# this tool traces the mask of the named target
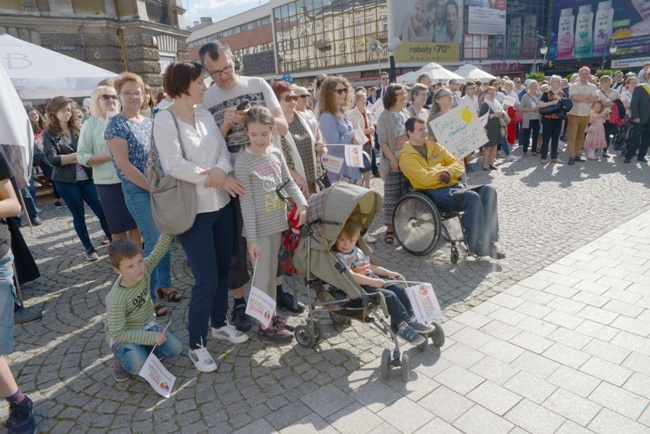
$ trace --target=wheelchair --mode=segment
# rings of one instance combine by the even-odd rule
[[[431,199],[423,192],[411,188],[409,192],[400,198],[393,212],[392,221],[396,239],[402,248],[411,254],[418,256],[423,256],[432,252],[438,245],[441,238],[450,243],[451,257],[451,263],[456,264],[459,258],[459,254],[457,245],[461,245],[467,252],[471,253],[467,245],[465,232],[461,220],[463,212],[455,209],[451,210],[439,210]],[[455,238],[445,222],[457,219],[461,229],[462,238]]]

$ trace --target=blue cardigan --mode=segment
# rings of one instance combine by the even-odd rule
[[[319,122],[322,135],[326,144],[351,144],[354,137],[354,129],[347,115],[342,118],[336,117],[330,112],[321,113]],[[339,174],[332,174],[334,179],[344,176],[357,180],[361,178],[361,170],[357,167],[350,167],[344,162]],[[344,147],[340,146],[332,146],[328,148],[328,154],[341,158],[345,158]]]

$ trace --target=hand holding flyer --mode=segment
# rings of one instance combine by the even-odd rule
[[[357,127],[359,128],[355,129],[355,133],[354,138],[355,138],[357,143],[362,145],[366,144],[369,140],[368,138],[361,127]]]
[[[515,106],[517,102],[515,98],[510,96],[504,96],[503,103],[504,106],[515,107]]]
[[[323,168],[327,171],[333,173],[340,173],[342,165],[343,165],[344,159],[342,158],[327,154],[322,154],[321,159],[323,164]]]
[[[276,302],[268,295],[256,287],[252,286],[251,289],[250,294],[245,313],[260,322],[264,328],[268,327],[271,322],[276,306]]]
[[[345,145],[345,161],[348,166],[353,167],[364,167],[363,156],[363,152],[362,145]]]

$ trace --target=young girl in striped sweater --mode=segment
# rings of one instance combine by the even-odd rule
[[[278,263],[278,254],[281,246],[282,232],[288,229],[286,207],[278,192],[283,188],[298,206],[299,226],[306,221],[307,202],[297,185],[292,179],[281,150],[270,146],[275,129],[273,116],[268,108],[261,106],[253,106],[247,113],[245,123],[250,143],[238,157],[235,164],[235,177],[244,184],[245,193],[240,197],[244,227],[244,235],[247,240],[249,254],[254,262],[254,277],[252,285],[269,295],[272,299],[276,300],[276,278]],[[259,325],[258,337],[265,342],[282,344],[290,342],[293,336],[283,319],[274,314],[268,328]]]

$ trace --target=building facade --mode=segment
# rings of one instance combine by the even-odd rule
[[[0,0],[0,33],[6,33],[31,43],[42,46],[117,73],[127,70],[141,75],[145,82],[155,88],[162,87],[162,73],[167,64],[177,60],[189,60],[186,40],[190,32],[181,29],[184,12],[181,0]]]
[[[389,42],[397,35],[404,45],[395,53],[397,74],[416,69],[426,63],[433,61],[452,69],[465,63],[472,63],[494,73],[522,74],[531,70],[535,61],[541,66],[545,59],[538,51],[544,41],[536,35],[547,36],[553,0],[272,0],[267,4],[194,32],[188,40],[191,58],[198,59],[197,52],[203,44],[215,39],[222,39],[230,44],[239,60],[243,57],[245,50],[256,49],[258,54],[242,63],[244,74],[256,69],[253,65],[257,62],[268,62],[268,57],[273,55],[275,70],[264,69],[264,78],[279,78],[288,75],[295,79],[310,78],[319,73],[341,74],[360,84],[375,81],[380,71],[389,68]],[[255,40],[257,45],[245,41],[247,34],[258,30],[258,26],[270,26],[270,32]],[[422,29],[418,29],[418,11],[428,12],[430,21],[420,22]],[[459,22],[452,31],[452,21],[457,18]],[[369,48],[379,45],[379,53]],[[421,54],[408,56],[409,51]]]

